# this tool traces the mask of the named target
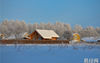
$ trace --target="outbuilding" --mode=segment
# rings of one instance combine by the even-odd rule
[[[73,41],[78,42],[80,42],[80,35],[78,33],[74,33],[73,36]]]
[[[4,34],[0,34],[0,40],[3,39],[4,39]]]

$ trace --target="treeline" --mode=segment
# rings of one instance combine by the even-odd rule
[[[32,23],[34,24],[27,23],[29,24],[25,23],[24,19],[23,21],[15,20],[11,20],[7,21],[9,20],[5,20],[1,22],[0,25],[0,33],[5,34],[6,37],[8,37],[12,35],[13,35],[17,38],[21,36],[19,35],[25,32],[28,32],[29,34],[32,33],[35,29],[39,29],[54,30],[60,37],[60,39],[69,39],[70,40],[72,36],[73,33],[79,33],[81,37],[99,37],[100,35],[100,27],[95,28],[91,26],[89,26],[85,28],[84,28],[80,25],[76,25],[72,28],[70,25],[70,24],[63,23],[59,22],[53,23],[55,24],[49,23],[41,23],[37,24],[39,23]]]

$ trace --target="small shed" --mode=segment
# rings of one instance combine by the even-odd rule
[[[30,39],[37,40],[57,40],[58,37],[59,39],[59,36],[52,30],[44,30],[36,29],[34,32],[29,35]]]
[[[78,33],[74,33],[73,36],[73,40],[77,42],[80,42],[80,35]]]
[[[0,34],[0,40],[3,39],[4,39],[4,34]]]

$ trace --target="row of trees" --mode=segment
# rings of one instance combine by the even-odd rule
[[[36,29],[41,29],[54,30],[60,37],[60,39],[71,39],[72,35],[72,33],[79,33],[81,37],[99,37],[100,35],[100,27],[95,28],[91,26],[89,26],[85,28],[84,28],[80,25],[75,25],[73,29],[70,25],[71,24],[67,24],[59,22],[53,23],[54,24],[48,23],[39,23],[41,24],[36,23],[32,24],[28,23],[29,24],[25,23],[24,19],[23,21],[15,20],[17,21],[11,20],[7,21],[9,20],[4,20],[4,21],[0,23],[0,33],[6,34],[4,35],[7,37],[8,37],[12,35],[13,35],[17,38],[21,36],[19,35],[25,32],[31,33]]]

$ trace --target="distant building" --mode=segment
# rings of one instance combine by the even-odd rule
[[[73,36],[73,41],[78,42],[80,42],[80,35],[78,33],[74,33]]]
[[[3,39],[4,39],[4,34],[0,34],[0,40]]]
[[[59,39],[59,36],[52,30],[44,30],[36,29],[34,32],[29,35],[30,39],[37,40],[57,40],[58,37]]]

